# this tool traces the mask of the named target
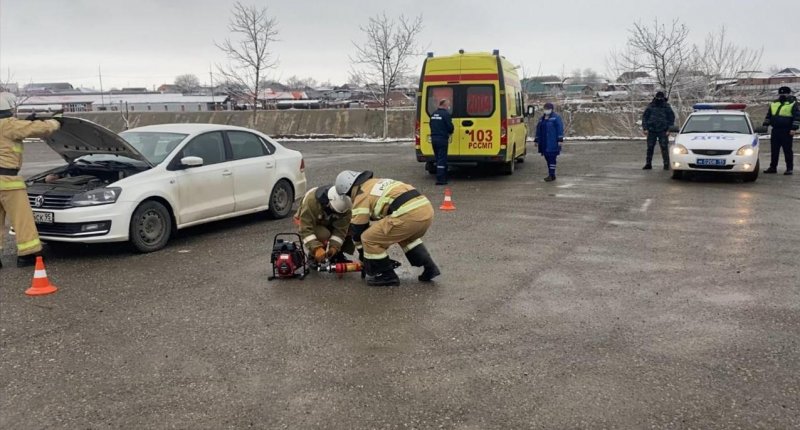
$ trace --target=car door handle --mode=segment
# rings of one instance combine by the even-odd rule
[[[232,171],[228,170],[224,170],[226,171],[223,171],[222,176],[230,176],[232,175]]]
[[[472,126],[474,124],[473,121],[469,120],[465,120],[461,122],[462,126]]]
[[[271,162],[267,162],[265,166],[266,166],[267,169],[272,168],[275,166],[275,163],[270,161]]]

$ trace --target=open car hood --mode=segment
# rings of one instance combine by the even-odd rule
[[[87,120],[73,117],[62,117],[60,129],[45,139],[49,146],[68,162],[72,162],[79,157],[94,154],[106,154],[123,156],[143,162],[152,167],[153,165],[137,150],[117,134],[106,128]]]

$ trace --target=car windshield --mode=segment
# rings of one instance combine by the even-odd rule
[[[688,120],[681,133],[724,133],[747,134],[751,134],[752,132],[745,115],[692,115]]]
[[[126,131],[118,134],[144,156],[148,161],[154,165],[160,164],[178,145],[188,134],[160,132]]]

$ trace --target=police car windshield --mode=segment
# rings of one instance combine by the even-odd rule
[[[751,134],[752,132],[745,115],[711,115],[695,114],[690,117],[681,133],[722,133],[745,134]]]
[[[167,157],[188,134],[157,132],[140,132],[126,131],[118,134],[139,152],[151,163],[155,165],[159,164],[164,161]]]

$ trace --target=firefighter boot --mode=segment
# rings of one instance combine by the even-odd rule
[[[419,267],[424,267],[424,271],[418,278],[419,281],[425,282],[429,282],[441,273],[438,267],[432,259],[424,244],[420,244],[410,250],[406,254],[407,259],[412,266]]]
[[[370,286],[398,286],[400,283],[399,278],[392,267],[392,263],[388,257],[378,260],[368,260],[367,269],[367,284]]]
[[[36,265],[35,264],[37,255],[33,254],[29,254],[31,255],[19,256],[18,255],[17,262],[17,267],[20,268],[28,267]]]

